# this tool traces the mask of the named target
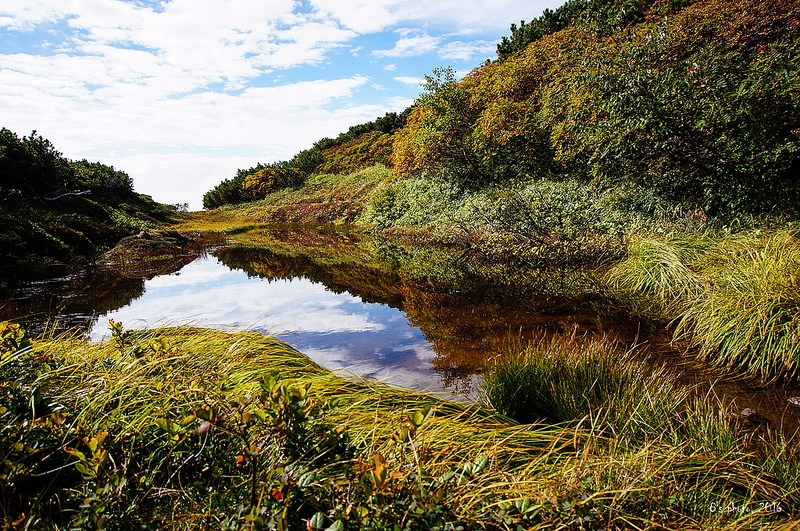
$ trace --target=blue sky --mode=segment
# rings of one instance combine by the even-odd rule
[[[423,76],[439,66],[453,66],[461,75],[495,55],[495,45],[514,22],[539,16],[544,8],[556,8],[562,0],[117,0],[37,0],[6,3],[0,9],[0,124],[22,136],[36,130],[70,158],[104,162],[127,172],[134,179],[135,189],[165,203],[186,203],[199,210],[203,193],[241,168],[286,159],[325,136],[333,137],[353,125],[408,107],[419,94]]]

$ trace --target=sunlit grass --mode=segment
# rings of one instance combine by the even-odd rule
[[[302,488],[294,483],[277,483],[308,499],[294,510],[310,516],[315,510],[345,521],[346,492],[365,492],[359,506],[385,525],[395,508],[411,500],[429,513],[438,511],[473,528],[494,529],[580,527],[676,529],[694,527],[738,529],[784,523],[786,514],[759,516],[708,511],[710,503],[756,504],[769,499],[786,504],[796,479],[785,453],[771,462],[769,472],[754,466],[747,455],[726,450],[717,442],[692,442],[696,435],[670,436],[685,428],[659,426],[658,416],[674,414],[674,403],[682,401],[682,391],[662,372],[639,388],[633,379],[641,368],[628,356],[604,362],[602,353],[616,352],[609,343],[572,340],[569,345],[581,344],[595,364],[606,363],[600,372],[615,373],[614,365],[632,364],[630,378],[616,376],[589,381],[588,371],[563,370],[562,387],[594,396],[590,401],[567,401],[562,417],[580,421],[555,424],[518,424],[488,409],[389,387],[379,382],[330,373],[284,344],[262,335],[177,327],[116,336],[100,345],[72,337],[36,342],[32,356],[47,354],[49,370],[43,369],[34,384],[60,416],[58,426],[70,426],[63,444],[89,458],[107,450],[97,475],[85,467],[83,484],[73,473],[61,478],[72,491],[45,491],[61,499],[63,518],[98,516],[153,527],[191,529],[234,521],[238,504],[245,503],[252,491],[247,468],[236,469],[237,456],[275,440],[274,432],[239,422],[258,413],[257,400],[266,374],[278,374],[288,389],[307,388],[313,404],[324,405],[324,415],[303,432],[324,448],[328,437],[345,435],[354,455],[344,461],[326,461],[327,450],[306,449],[303,467],[316,467],[316,482]],[[42,528],[56,528],[51,497],[25,512],[27,521]],[[267,485],[279,478],[271,469],[252,470]],[[386,470],[385,480],[366,489],[358,474],[373,478]],[[214,411],[210,437],[204,438],[202,421]],[[646,404],[649,390],[672,391]],[[278,458],[254,454],[249,459],[271,464]],[[608,402],[602,396],[616,387],[621,398]],[[78,509],[81,496],[103,501],[103,506],[87,501]],[[282,507],[283,500],[268,497],[272,506]],[[64,456],[64,448],[56,446],[48,451]],[[88,454],[94,440],[99,451]]]
[[[731,236],[722,238],[692,237],[659,240],[643,239],[632,244],[627,259],[612,269],[609,276],[611,284],[620,296],[635,308],[648,315],[676,320],[676,337],[687,339],[701,356],[722,367],[770,379],[779,377],[796,378],[800,370],[800,245],[794,232],[783,230],[775,233]]]
[[[530,422],[540,419],[554,423],[567,423],[590,422],[596,427],[607,426],[616,436],[633,440],[659,436],[671,428],[678,418],[689,390],[678,385],[676,376],[664,367],[655,367],[640,358],[635,349],[625,350],[609,339],[570,335],[543,336],[519,350],[514,349],[501,355],[486,371],[482,389],[488,403],[495,409],[519,421]]]

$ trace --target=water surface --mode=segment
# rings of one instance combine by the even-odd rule
[[[192,325],[210,327],[254,330],[272,335],[288,343],[318,363],[332,370],[343,369],[359,375],[371,377],[397,385],[441,391],[440,379],[430,362],[436,355],[420,328],[411,325],[403,311],[384,304],[364,301],[359,297],[346,292],[334,293],[323,284],[304,277],[285,279],[260,278],[228,267],[215,257],[205,255],[172,274],[159,276],[145,282],[143,294],[123,307],[100,316],[91,329],[90,336],[98,340],[108,337],[108,319],[122,322],[126,329],[150,328],[163,325]]]

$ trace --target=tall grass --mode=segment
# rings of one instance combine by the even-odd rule
[[[711,244],[710,239],[697,236],[683,236],[663,239],[647,238],[636,239],[629,244],[626,259],[615,266],[609,273],[610,282],[618,295],[622,298],[636,311],[649,317],[672,319],[680,315],[703,291],[703,280],[693,266],[697,259]]]
[[[36,369],[24,375],[32,385],[11,385],[23,376],[3,365],[8,393],[37,392],[46,408],[33,415],[25,400],[3,411],[2,451],[5,458],[19,456],[17,472],[2,479],[3,500],[16,499],[2,508],[3,525],[32,528],[255,529],[270,527],[332,529],[411,529],[656,528],[663,529],[768,527],[788,522],[787,514],[751,515],[708,511],[709,503],[753,504],[767,500],[783,500],[789,490],[739,456],[696,451],[689,443],[650,439],[632,444],[594,418],[579,425],[521,425],[479,406],[456,403],[327,372],[284,344],[257,334],[181,328],[129,334],[118,330],[111,341],[95,345],[76,338],[35,342],[25,358],[6,358]],[[672,414],[666,397],[662,399],[666,413],[649,406],[628,407],[619,420]],[[12,434],[24,436],[28,446],[18,447]],[[640,430],[652,421],[636,420]]]
[[[794,232],[783,230],[767,235],[740,235],[714,239],[703,237],[688,237],[658,240],[643,239],[631,245],[628,258],[613,268],[609,274],[610,282],[621,297],[646,314],[676,320],[676,338],[687,339],[699,355],[724,368],[744,372],[770,380],[781,377],[795,379],[800,375],[800,245]]]
[[[589,422],[596,426],[608,426],[617,436],[628,439],[643,439],[647,437],[657,437],[675,423],[689,390],[679,386],[674,375],[664,367],[655,367],[639,358],[635,349],[625,350],[609,339],[583,336],[543,336],[532,342],[521,352],[508,352],[495,361],[485,374],[482,386],[483,396],[492,408],[521,422],[543,420],[554,423]]]
[[[682,314],[676,333],[691,340],[700,353],[721,366],[771,378],[780,377],[797,378],[800,374],[800,243],[793,233],[786,231],[770,236],[729,239],[720,243],[701,264],[709,286]]]

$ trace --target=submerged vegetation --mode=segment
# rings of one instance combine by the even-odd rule
[[[2,503],[4,525],[40,529],[86,528],[199,529],[524,529],[544,526],[592,529],[643,527],[672,528],[703,527],[719,529],[776,528],[792,524],[787,514],[798,501],[798,475],[792,447],[779,441],[761,443],[766,459],[760,467],[745,443],[753,437],[735,431],[723,416],[696,405],[690,410],[680,392],[666,410],[644,409],[670,418],[643,439],[606,429],[608,419],[585,414],[581,406],[564,414],[578,423],[520,425],[475,405],[464,405],[332,374],[286,346],[262,335],[181,328],[131,333],[112,321],[110,340],[92,344],[78,338],[29,342],[20,329],[4,323],[2,354]],[[682,430],[702,430],[705,439],[676,433],[674,413],[682,413]],[[619,396],[641,392],[622,384]],[[635,399],[646,404],[650,388]]]

